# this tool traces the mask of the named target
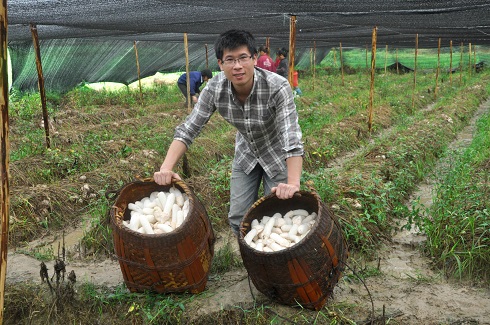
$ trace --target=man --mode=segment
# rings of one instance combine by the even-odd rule
[[[278,53],[279,62],[278,65],[276,69],[276,73],[285,78],[288,79],[289,69],[289,65],[288,60],[286,57],[288,53],[287,49],[282,48]]]
[[[273,60],[272,60],[268,54],[268,49],[262,46],[260,47],[259,48],[259,57],[257,61],[257,67],[273,72],[276,72],[276,67]]]
[[[211,70],[205,69],[201,71],[192,71],[188,74],[190,74],[190,94],[193,103],[197,103],[197,97],[200,92],[200,88],[204,82],[206,82],[213,77]],[[187,106],[187,74],[185,73],[178,78],[177,84],[183,95],[186,100],[185,106]]]
[[[173,171],[174,167],[214,112],[218,111],[228,122],[237,128],[234,159],[232,165],[232,172],[230,184],[230,209],[228,215],[230,225],[234,233],[238,236],[240,223],[244,215],[258,198],[258,193],[261,181],[266,195],[273,191],[279,199],[289,199],[300,189],[300,179],[302,171],[303,153],[302,133],[298,123],[298,117],[291,88],[287,80],[269,71],[255,68],[257,53],[254,37],[248,32],[240,30],[230,30],[220,35],[215,44],[216,55],[221,72],[210,80],[202,92],[193,110],[184,122],[176,128],[174,137],[160,170],[154,173],[155,182],[162,185],[170,184],[173,179],[181,180],[180,176]]]

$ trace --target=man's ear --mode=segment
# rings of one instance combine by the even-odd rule
[[[221,60],[218,60],[218,64],[219,66],[221,71],[223,71],[223,65],[222,67],[223,63]]]

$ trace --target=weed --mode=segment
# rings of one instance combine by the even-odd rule
[[[32,257],[40,261],[50,261],[55,259],[55,256],[54,251],[52,246],[47,246],[43,247],[37,247],[29,249],[19,249],[18,252]]]
[[[231,242],[226,242],[224,246],[219,249],[214,255],[212,264],[210,272],[212,274],[219,274],[227,272],[235,268],[243,266],[242,260],[233,249]]]

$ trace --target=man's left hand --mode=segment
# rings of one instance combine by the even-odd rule
[[[291,184],[281,183],[280,183],[275,187],[271,188],[271,192],[276,194],[276,196],[280,199],[288,199],[293,197],[294,193],[298,192],[299,190],[299,186]]]

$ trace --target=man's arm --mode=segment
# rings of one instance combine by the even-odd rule
[[[167,185],[171,183],[173,179],[181,180],[180,176],[172,171],[177,163],[187,150],[187,146],[182,142],[178,140],[173,140],[167,152],[166,156],[162,165],[161,166],[159,171],[154,173],[154,181],[158,184],[163,185]]]

